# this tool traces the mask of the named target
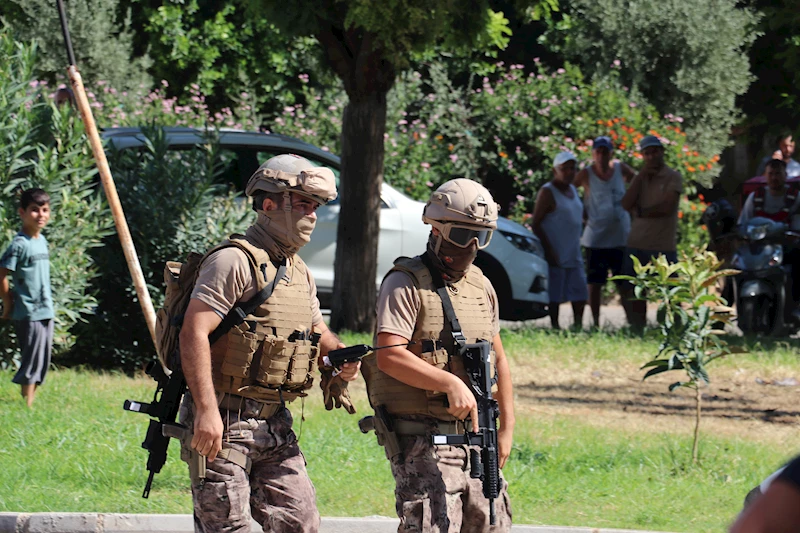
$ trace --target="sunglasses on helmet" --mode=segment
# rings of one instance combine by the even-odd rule
[[[441,228],[442,238],[455,245],[464,248],[468,247],[474,240],[477,244],[478,249],[483,249],[489,244],[494,230],[486,228],[477,228],[473,226],[466,226],[451,224],[446,224]]]

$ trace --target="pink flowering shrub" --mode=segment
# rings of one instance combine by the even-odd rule
[[[122,91],[118,90],[105,81],[100,80],[86,87],[87,96],[98,127],[102,128],[146,125],[224,128],[251,130],[257,130],[260,124],[258,114],[252,97],[246,93],[241,93],[233,106],[212,112],[206,104],[205,97],[195,83],[189,87],[189,99],[184,102],[166,95],[167,82],[162,80],[159,87],[150,90],[140,85],[138,90]]]

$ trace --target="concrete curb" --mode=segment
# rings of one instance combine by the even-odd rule
[[[0,513],[0,533],[189,533],[193,532],[193,521],[191,515],[106,514],[102,513],[10,513]],[[347,518],[322,518],[320,533],[395,533],[398,525],[397,519],[381,517]],[[658,533],[644,531],[604,529],[581,527],[514,525],[512,529],[513,533]],[[253,521],[252,533],[262,533],[262,528]]]

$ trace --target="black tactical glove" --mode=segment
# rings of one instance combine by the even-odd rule
[[[351,400],[347,387],[347,382],[337,375],[333,375],[334,367],[324,366],[320,368],[322,376],[320,382],[320,386],[323,392],[323,397],[326,410],[331,410],[335,407],[340,408],[344,407],[350,415],[356,413],[356,409]]]

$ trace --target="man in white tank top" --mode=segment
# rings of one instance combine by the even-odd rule
[[[542,242],[548,264],[549,311],[552,327],[559,330],[559,303],[571,301],[574,315],[574,326],[581,329],[583,313],[587,297],[587,288],[582,256],[580,248],[580,239],[583,223],[583,206],[576,189],[572,184],[575,176],[577,160],[572,152],[561,152],[555,158],[553,164],[554,178],[540,189],[535,204],[533,216],[533,230]]]
[[[621,207],[621,200],[625,192],[626,186],[635,175],[635,171],[627,164],[612,160],[613,144],[608,136],[601,136],[594,139],[592,146],[592,165],[579,171],[573,184],[576,188],[583,187],[584,216],[586,223],[581,242],[585,249],[587,268],[588,298],[595,326],[600,327],[600,309],[602,288],[607,281],[609,270],[613,276],[622,274],[624,251],[630,229],[630,215]]]

